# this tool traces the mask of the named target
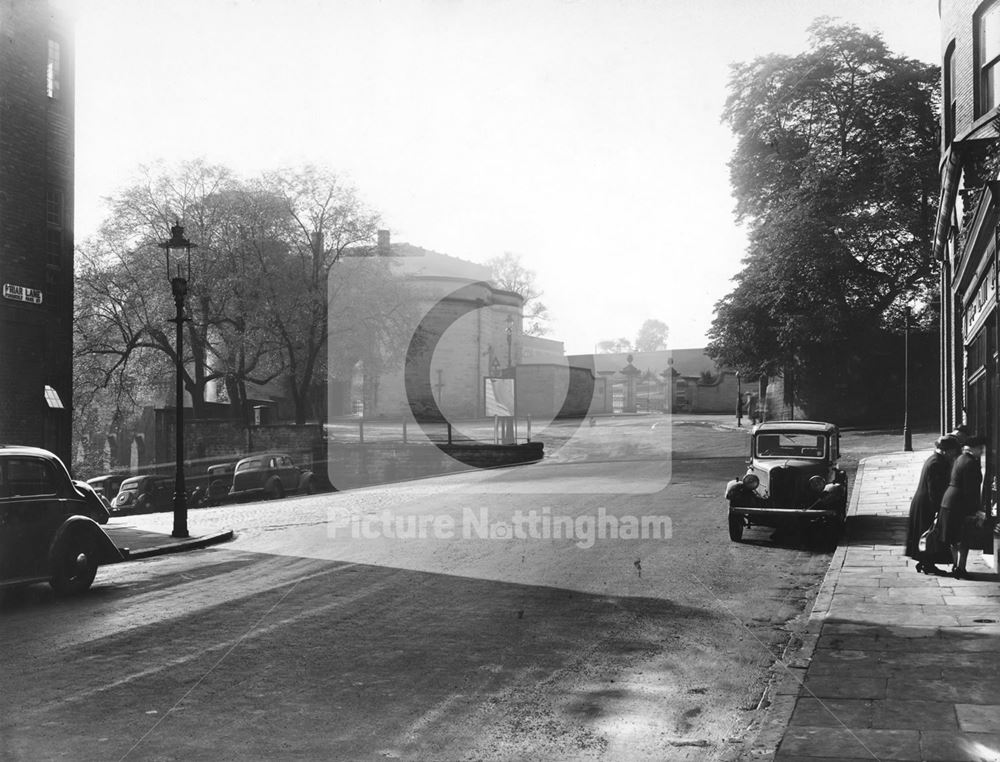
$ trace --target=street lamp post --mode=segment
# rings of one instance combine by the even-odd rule
[[[512,316],[508,314],[506,321],[506,334],[508,349],[508,368],[512,367],[512,344],[513,328],[514,322]]]
[[[741,375],[739,369],[735,373],[737,384],[737,401],[738,425],[741,425],[740,415],[739,417],[739,412],[741,409],[742,401]]]
[[[909,402],[909,344],[910,322],[910,306],[906,305],[904,313],[904,407],[903,434],[903,450],[906,452],[912,452],[912,437],[908,422]]]
[[[184,237],[184,228],[176,221],[171,230],[171,238],[158,244],[158,248],[165,249],[167,273],[175,303],[176,315],[170,322],[176,323],[176,397],[175,420],[176,454],[175,489],[173,501],[174,511],[172,536],[176,538],[190,537],[187,526],[187,500],[184,475],[184,443],[183,420],[184,395],[183,378],[183,331],[185,299],[188,291],[188,281],[191,271],[191,250],[197,246]],[[171,257],[172,250],[176,254]]]

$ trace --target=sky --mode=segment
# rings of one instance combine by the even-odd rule
[[[532,270],[552,318],[549,337],[564,342],[567,353],[590,353],[599,340],[634,337],[644,321],[653,317],[668,324],[670,348],[704,347],[716,302],[730,291],[746,250],[746,232],[735,223],[727,164],[735,142],[720,120],[731,63],[771,53],[797,54],[807,48],[806,28],[818,16],[832,16],[881,33],[892,51],[931,63],[940,61],[936,0],[229,0],[67,0],[76,18],[76,244],[93,234],[106,213],[103,201],[128,185],[141,165],[199,159],[228,166],[243,175],[310,163],[333,168],[348,180],[391,232],[392,239],[480,263],[510,251]]]

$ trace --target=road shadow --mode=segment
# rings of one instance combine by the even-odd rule
[[[875,544],[904,546],[909,520],[908,516],[864,515],[854,515],[847,518],[844,534],[841,544],[849,546]]]
[[[704,695],[724,691],[730,704],[748,703],[732,674],[755,669],[765,673],[788,636],[774,628],[757,628],[751,638],[743,624],[716,607],[680,604],[667,596],[627,597],[378,566],[245,553],[242,559],[248,585],[213,592],[212,581],[172,575],[155,594],[106,584],[68,602],[75,632],[84,632],[107,616],[136,617],[113,632],[86,639],[87,660],[72,659],[72,682],[100,688],[66,692],[67,659],[33,660],[27,698],[11,689],[0,702],[9,738],[50,758],[75,750],[77,758],[121,758],[141,737],[143,758],[209,759],[223,747],[232,758],[372,759],[577,758],[584,752],[599,752],[608,737],[618,738],[619,717],[680,740],[710,738],[724,713]],[[57,617],[32,615],[32,599],[51,614],[47,593],[40,601],[29,593],[22,605],[6,612],[10,636],[28,628],[39,638],[59,639]],[[169,711],[163,732],[141,735]],[[227,563],[214,571],[232,578],[241,568]]]
[[[776,547],[819,555],[830,554],[834,551],[838,543],[837,533],[831,534],[829,530],[818,530],[789,527],[777,528],[756,526],[745,529],[742,539],[741,544],[753,547],[768,548]]]

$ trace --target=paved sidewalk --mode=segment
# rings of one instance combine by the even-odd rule
[[[970,580],[920,574],[903,554],[909,502],[929,451],[883,455],[866,459],[858,469],[845,540],[837,550],[810,617],[804,659],[791,662],[773,693],[776,710],[784,704],[792,713],[774,757],[775,762],[834,760],[927,760],[935,762],[1000,759],[1000,582],[980,552],[969,553]]]
[[[168,534],[140,529],[126,518],[113,518],[103,527],[119,548],[128,550],[127,559],[132,560],[199,549],[207,546],[233,540],[234,534],[232,530],[184,538],[175,538]]]

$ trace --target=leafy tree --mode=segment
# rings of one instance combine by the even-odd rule
[[[333,173],[312,167],[301,169],[267,173],[259,184],[259,192],[278,199],[282,209],[275,241],[256,248],[257,261],[264,275],[265,311],[281,349],[284,372],[295,408],[296,423],[304,423],[327,376],[327,343],[329,336],[330,298],[339,303],[348,302],[347,323],[353,329],[362,323],[362,317],[353,314],[353,308],[363,308],[367,317],[371,306],[382,302],[370,289],[337,287],[350,284],[334,283],[328,294],[328,287],[334,266],[350,248],[365,247],[372,252],[379,222],[378,217],[364,207],[354,190]]]
[[[537,288],[535,272],[524,267],[519,256],[506,251],[502,256],[490,259],[487,263],[491,270],[493,282],[498,288],[518,294],[523,298],[523,333],[532,336],[542,336],[549,332],[547,322],[550,318],[547,307],[540,301],[544,293]]]
[[[647,319],[641,327],[636,338],[634,345],[636,351],[657,351],[667,349],[667,338],[669,334],[669,327],[663,322],[656,319]]]
[[[212,255],[216,220],[232,179],[227,169],[192,161],[172,173],[144,167],[137,182],[111,201],[109,215],[93,240],[89,240],[78,255],[79,266],[76,275],[75,353],[81,381],[89,378],[91,391],[114,383],[116,402],[120,405],[130,391],[143,386],[141,378],[162,378],[177,363],[174,330],[165,322],[175,311],[159,242],[169,238],[170,226],[179,218],[187,224],[186,235],[200,245],[193,257],[198,273],[189,283],[188,303],[192,319],[185,322],[184,383],[197,411],[201,413],[206,386],[218,377],[209,367],[214,327],[218,320],[208,288],[229,285],[223,268]]]
[[[628,338],[621,337],[621,338],[610,340],[604,340],[597,343],[597,353],[608,354],[630,352],[634,350],[631,342]]]
[[[937,182],[937,107],[939,72],[936,67],[890,53],[880,35],[861,32],[856,26],[821,17],[810,27],[810,49],[797,56],[771,55],[733,66],[723,118],[738,137],[730,168],[737,218],[749,226],[749,248],[732,291],[717,303],[708,352],[721,363],[749,372],[819,369],[834,347],[862,348],[872,329],[886,326],[901,304],[915,297],[930,300],[935,281],[931,242]]]
[[[669,329],[665,323],[656,319],[647,319],[640,328],[634,342],[624,337],[600,341],[596,346],[596,352],[601,353],[623,353],[637,351],[657,351],[666,349]]]
[[[372,362],[399,347],[392,334],[411,298],[387,266],[365,268],[360,274],[347,268],[331,277],[331,270],[346,251],[372,252],[378,217],[364,208],[354,191],[331,173],[310,167],[268,174],[253,183],[234,177],[227,169],[194,161],[170,172],[161,167],[144,170],[139,180],[111,201],[108,217],[94,240],[88,242],[78,257],[75,349],[79,397],[113,405],[115,420],[172,375],[176,360],[175,340],[165,320],[175,312],[158,243],[168,237],[171,223],[182,220],[186,236],[198,245],[187,303],[190,319],[185,322],[183,382],[198,415],[204,411],[207,386],[221,383],[237,417],[246,414],[247,386],[284,380],[295,405],[295,420],[301,424],[317,411],[312,408],[327,374],[331,316],[337,316],[338,346],[354,346],[352,351],[335,359],[352,364],[363,354]],[[379,338],[378,350],[357,349]]]

